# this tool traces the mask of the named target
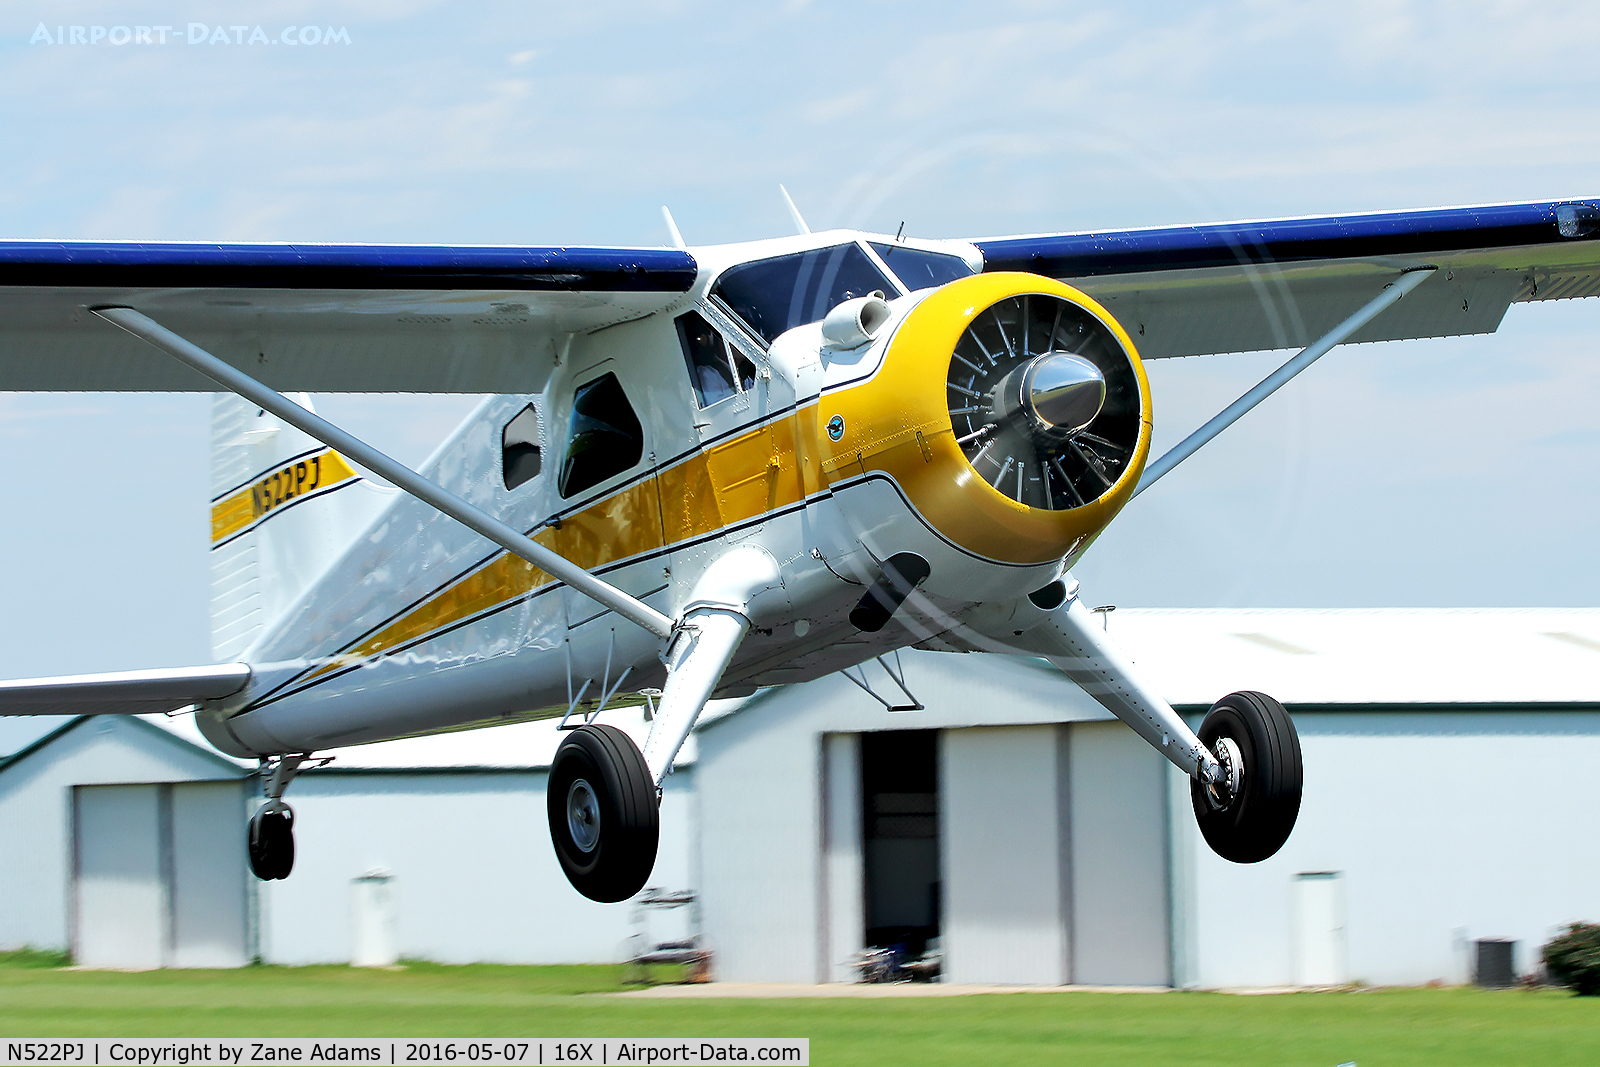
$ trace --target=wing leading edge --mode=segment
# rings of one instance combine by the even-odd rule
[[[977,239],[987,270],[1024,270],[1064,280],[1102,301],[1133,334],[1142,354],[1154,358],[1295,347],[1308,345],[1375,294],[1400,271],[1428,264],[1440,267],[1438,275],[1350,338],[1354,342],[1494,332],[1511,302],[1600,295],[1600,200],[1572,200],[1082,233]]]
[[[276,388],[303,391],[531,392],[541,390],[567,336],[628,322],[674,305],[693,285],[699,271],[693,256],[678,249],[151,243],[0,241],[0,390],[212,391],[215,383],[89,314],[93,306],[132,306]]]

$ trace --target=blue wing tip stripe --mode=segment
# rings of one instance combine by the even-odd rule
[[[984,255],[985,271],[1019,270],[1059,277],[1081,277],[1149,271],[1395,255],[1426,255],[1480,249],[1530,246],[1600,239],[1600,200],[1572,200],[1214,224],[1132,230],[985,239],[974,242]]]
[[[331,245],[31,241],[0,241],[0,285],[87,288],[203,288],[570,291],[683,292],[692,287],[698,270],[694,258],[683,250],[585,247]]]

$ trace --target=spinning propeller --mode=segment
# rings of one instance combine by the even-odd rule
[[[962,335],[952,355],[947,382],[949,409],[957,440],[972,467],[994,488],[1024,506],[1054,511],[1078,508],[1099,498],[1116,483],[1133,457],[1140,427],[1139,388],[1128,355],[1110,329],[1087,310],[1057,296],[1036,293],[1007,297],[980,313]]]

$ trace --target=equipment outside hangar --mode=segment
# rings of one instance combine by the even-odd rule
[[[1053,669],[1021,658],[922,652],[902,655],[905,683],[927,710],[892,712],[840,676],[718,704],[698,734],[698,760],[669,779],[655,885],[700,891],[699,925],[720,980],[849,981],[851,960],[867,943],[941,946],[949,982],[1236,986],[1466,981],[1470,940],[1499,935],[1521,942],[1520,970],[1561,923],[1600,916],[1600,857],[1568,843],[1593,836],[1600,719],[1600,611],[1117,611],[1106,625],[1173,703],[1195,714],[1232,689],[1262,689],[1289,704],[1304,743],[1307,788],[1298,826],[1282,852],[1263,863],[1238,867],[1215,858],[1197,837],[1186,784],[1157,754]],[[398,952],[432,959],[542,962],[623,959],[631,908],[592,904],[571,892],[542,839],[542,772],[556,741],[548,723],[347,749],[328,770],[306,772],[292,801],[306,816],[297,868],[289,881],[259,884],[244,876],[240,833],[254,770],[137,723],[100,720],[69,729],[0,766],[0,831],[7,854],[40,857],[0,873],[0,944],[74,945],[85,964],[97,961],[85,934],[98,928],[145,947],[137,965],[224,965],[257,954],[274,963],[350,959],[353,943],[352,882],[376,867],[391,871]],[[97,901],[98,841],[143,842],[118,861],[147,871],[109,896],[160,920],[137,938]],[[862,677],[894,704],[908,701],[875,662]]]

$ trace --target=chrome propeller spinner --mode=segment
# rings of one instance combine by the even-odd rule
[[[1010,423],[1042,438],[1067,438],[1084,430],[1100,412],[1106,396],[1106,381],[1099,368],[1087,360],[1067,353],[1052,352],[1036,357],[1007,375],[994,390],[993,415],[996,422]]]

